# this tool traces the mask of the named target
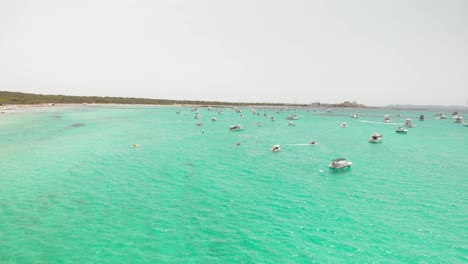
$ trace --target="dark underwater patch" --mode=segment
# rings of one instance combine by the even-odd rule
[[[71,127],[82,127],[86,125],[87,124],[81,123],[75,123],[71,125],[73,126]]]

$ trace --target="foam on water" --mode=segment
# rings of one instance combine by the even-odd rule
[[[426,119],[404,135],[394,133],[396,125],[383,125],[383,114],[377,110],[365,110],[360,114],[371,122],[361,122],[349,117],[350,112],[337,110],[331,115],[301,111],[296,111],[300,118],[292,128],[284,118],[290,114],[266,110],[267,117],[253,115],[243,109],[244,119],[239,119],[239,113],[226,111],[221,115],[199,108],[202,118],[196,121],[189,108],[153,107],[85,107],[76,109],[56,109],[42,113],[0,116],[0,158],[1,162],[0,209],[0,262],[13,263],[308,263],[378,262],[391,263],[463,263],[467,261],[467,165],[468,129],[449,120]],[[348,171],[335,172],[328,169],[329,160],[343,156],[354,163]],[[368,139],[375,130],[385,136],[383,144],[369,144]],[[229,126],[240,123],[246,130],[231,133]],[[307,148],[297,145],[315,140],[321,144]],[[408,111],[399,115],[414,118],[423,113]],[[284,152],[272,153],[271,146],[280,144]],[[344,120],[350,125],[345,130],[339,126]],[[276,116],[276,122],[269,122],[270,116]],[[210,122],[213,115],[219,121]]]

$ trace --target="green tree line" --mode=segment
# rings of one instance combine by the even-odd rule
[[[19,104],[17,105],[28,104],[144,104],[167,105],[172,105],[176,104],[185,105],[256,105],[265,105],[284,106],[288,104],[283,104],[251,103],[234,103],[230,102],[208,101],[175,100],[159,99],[116,97],[83,96],[50,95],[14,92],[4,91],[0,91],[0,105]]]

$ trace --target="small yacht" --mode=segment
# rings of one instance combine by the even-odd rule
[[[401,134],[407,134],[408,132],[408,130],[403,127],[398,127],[395,132]]]
[[[239,125],[233,125],[230,127],[230,131],[243,131],[244,129],[244,127],[238,124]]]
[[[404,126],[409,128],[413,128],[417,126],[412,123],[412,119],[408,118],[405,120]]]
[[[355,113],[350,116],[353,118],[359,118],[359,115],[356,113]]]
[[[270,150],[273,152],[277,152],[282,151],[281,147],[279,146],[281,145],[274,145],[272,149]]]
[[[463,117],[458,114],[456,114],[453,118],[455,123],[462,123]]]
[[[334,169],[341,169],[350,168],[352,164],[352,162],[348,161],[344,158],[339,158],[332,160],[332,162],[329,166],[329,168]]]
[[[390,115],[385,115],[384,118],[384,122],[386,123],[390,123],[391,122],[391,118]]]
[[[342,128],[347,128],[348,127],[347,123],[343,122],[341,125]]]
[[[437,117],[435,118],[438,119],[447,119],[447,116],[443,115],[445,114],[439,113]]]
[[[287,124],[290,126],[294,126],[297,125],[293,122],[291,121]]]
[[[284,119],[288,120],[296,120],[300,118],[295,114],[291,114],[293,115],[290,115]]]
[[[380,134],[376,132],[374,132],[371,136],[369,140],[369,143],[381,143],[383,140],[383,135]]]

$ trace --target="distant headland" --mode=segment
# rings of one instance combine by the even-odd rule
[[[362,108],[367,107],[354,101],[346,101],[342,103],[334,104],[321,103],[301,104],[273,103],[246,103],[232,102],[210,101],[186,100],[153,99],[145,98],[121,97],[79,96],[57,95],[47,95],[5,91],[0,91],[0,105],[29,105],[52,104],[131,104],[154,105],[187,105],[210,106],[274,106],[317,107],[335,107]]]

